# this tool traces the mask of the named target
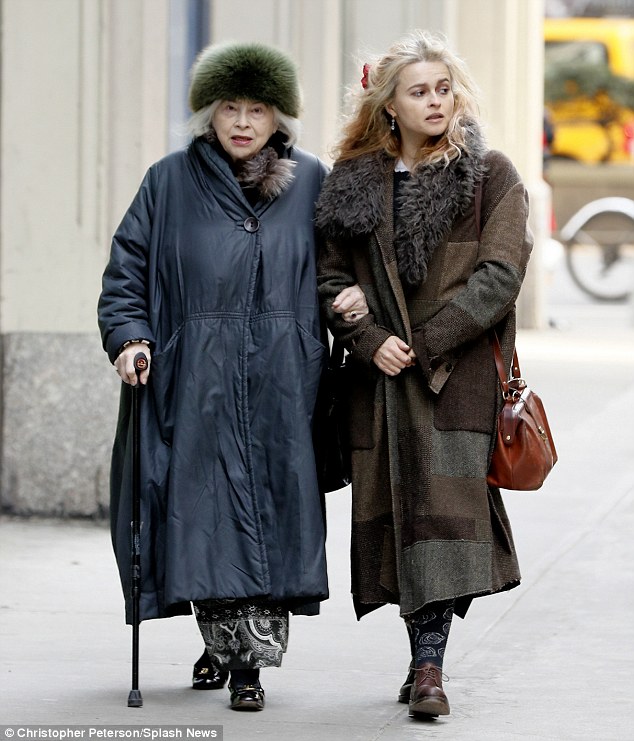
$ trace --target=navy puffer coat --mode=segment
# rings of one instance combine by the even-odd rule
[[[294,181],[277,196],[250,205],[225,159],[204,139],[195,140],[186,151],[172,153],[151,167],[115,235],[99,301],[99,322],[105,349],[113,362],[122,344],[131,339],[147,338],[153,346],[149,385],[141,390],[142,565],[141,620],[191,612],[189,601],[213,598],[263,598],[286,603],[292,611],[313,615],[327,595],[323,510],[317,484],[310,423],[326,351],[321,339],[315,271],[314,206],[327,168],[315,157],[295,148],[284,154],[294,162]],[[111,516],[113,541],[130,621],[131,501],[131,388],[124,383],[111,470]]]

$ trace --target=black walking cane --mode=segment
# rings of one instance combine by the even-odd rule
[[[137,383],[132,388],[132,462],[133,494],[131,527],[132,535],[131,580],[132,612],[132,686],[128,699],[128,707],[142,707],[143,701],[138,685],[139,661],[139,643],[141,568],[140,534],[141,522],[141,511],[140,502],[141,498],[140,475],[140,429],[139,394],[141,387],[139,377],[140,373],[148,368],[148,359],[142,351],[135,355],[134,366],[137,376]]]

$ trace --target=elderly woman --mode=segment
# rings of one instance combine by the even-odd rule
[[[150,368],[139,377],[147,387],[141,398],[142,558],[141,620],[190,613],[192,604],[207,649],[194,668],[194,688],[222,688],[229,673],[232,709],[263,709],[265,696],[258,678],[261,667],[279,666],[288,643],[288,613],[314,615],[328,595],[325,554],[323,509],[317,482],[310,423],[326,352],[319,320],[313,211],[327,169],[318,159],[296,147],[300,94],[295,67],[281,51],[256,43],[207,47],[193,66],[190,91],[192,142],[186,150],[173,153],[151,166],[113,239],[99,304],[99,322],[105,349],[124,383],[112,463],[112,535],[125,595],[129,595],[130,551],[130,385],[137,383],[132,360],[140,349],[150,358]]]
[[[333,334],[347,344],[353,381],[350,402],[350,441],[352,448],[352,589],[358,618],[388,602],[398,604],[408,630],[412,657],[407,679],[398,695],[414,716],[448,715],[450,706],[442,684],[443,659],[453,613],[464,616],[472,598],[516,587],[520,578],[510,527],[498,488],[487,485],[487,472],[494,439],[499,389],[489,333],[495,327],[510,365],[515,333],[515,305],[531,250],[526,192],[509,158],[486,147],[478,120],[475,85],[466,67],[440,37],[419,31],[406,36],[365,72],[358,102],[339,147],[337,161],[321,192],[316,221],[328,241],[319,258],[320,292]],[[370,312],[352,322],[348,306],[338,293],[358,282],[366,296]]]

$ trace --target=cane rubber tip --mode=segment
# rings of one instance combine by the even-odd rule
[[[131,690],[129,694],[128,701],[128,707],[143,707],[143,701],[141,693],[139,690]]]

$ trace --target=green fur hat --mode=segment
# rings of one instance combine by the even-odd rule
[[[236,43],[234,44],[209,46],[200,53],[191,70],[191,83],[189,93],[190,108],[195,112],[217,100],[249,99],[275,106],[283,113],[295,118],[300,115],[301,97],[295,65],[284,53],[272,47],[257,43]]]

